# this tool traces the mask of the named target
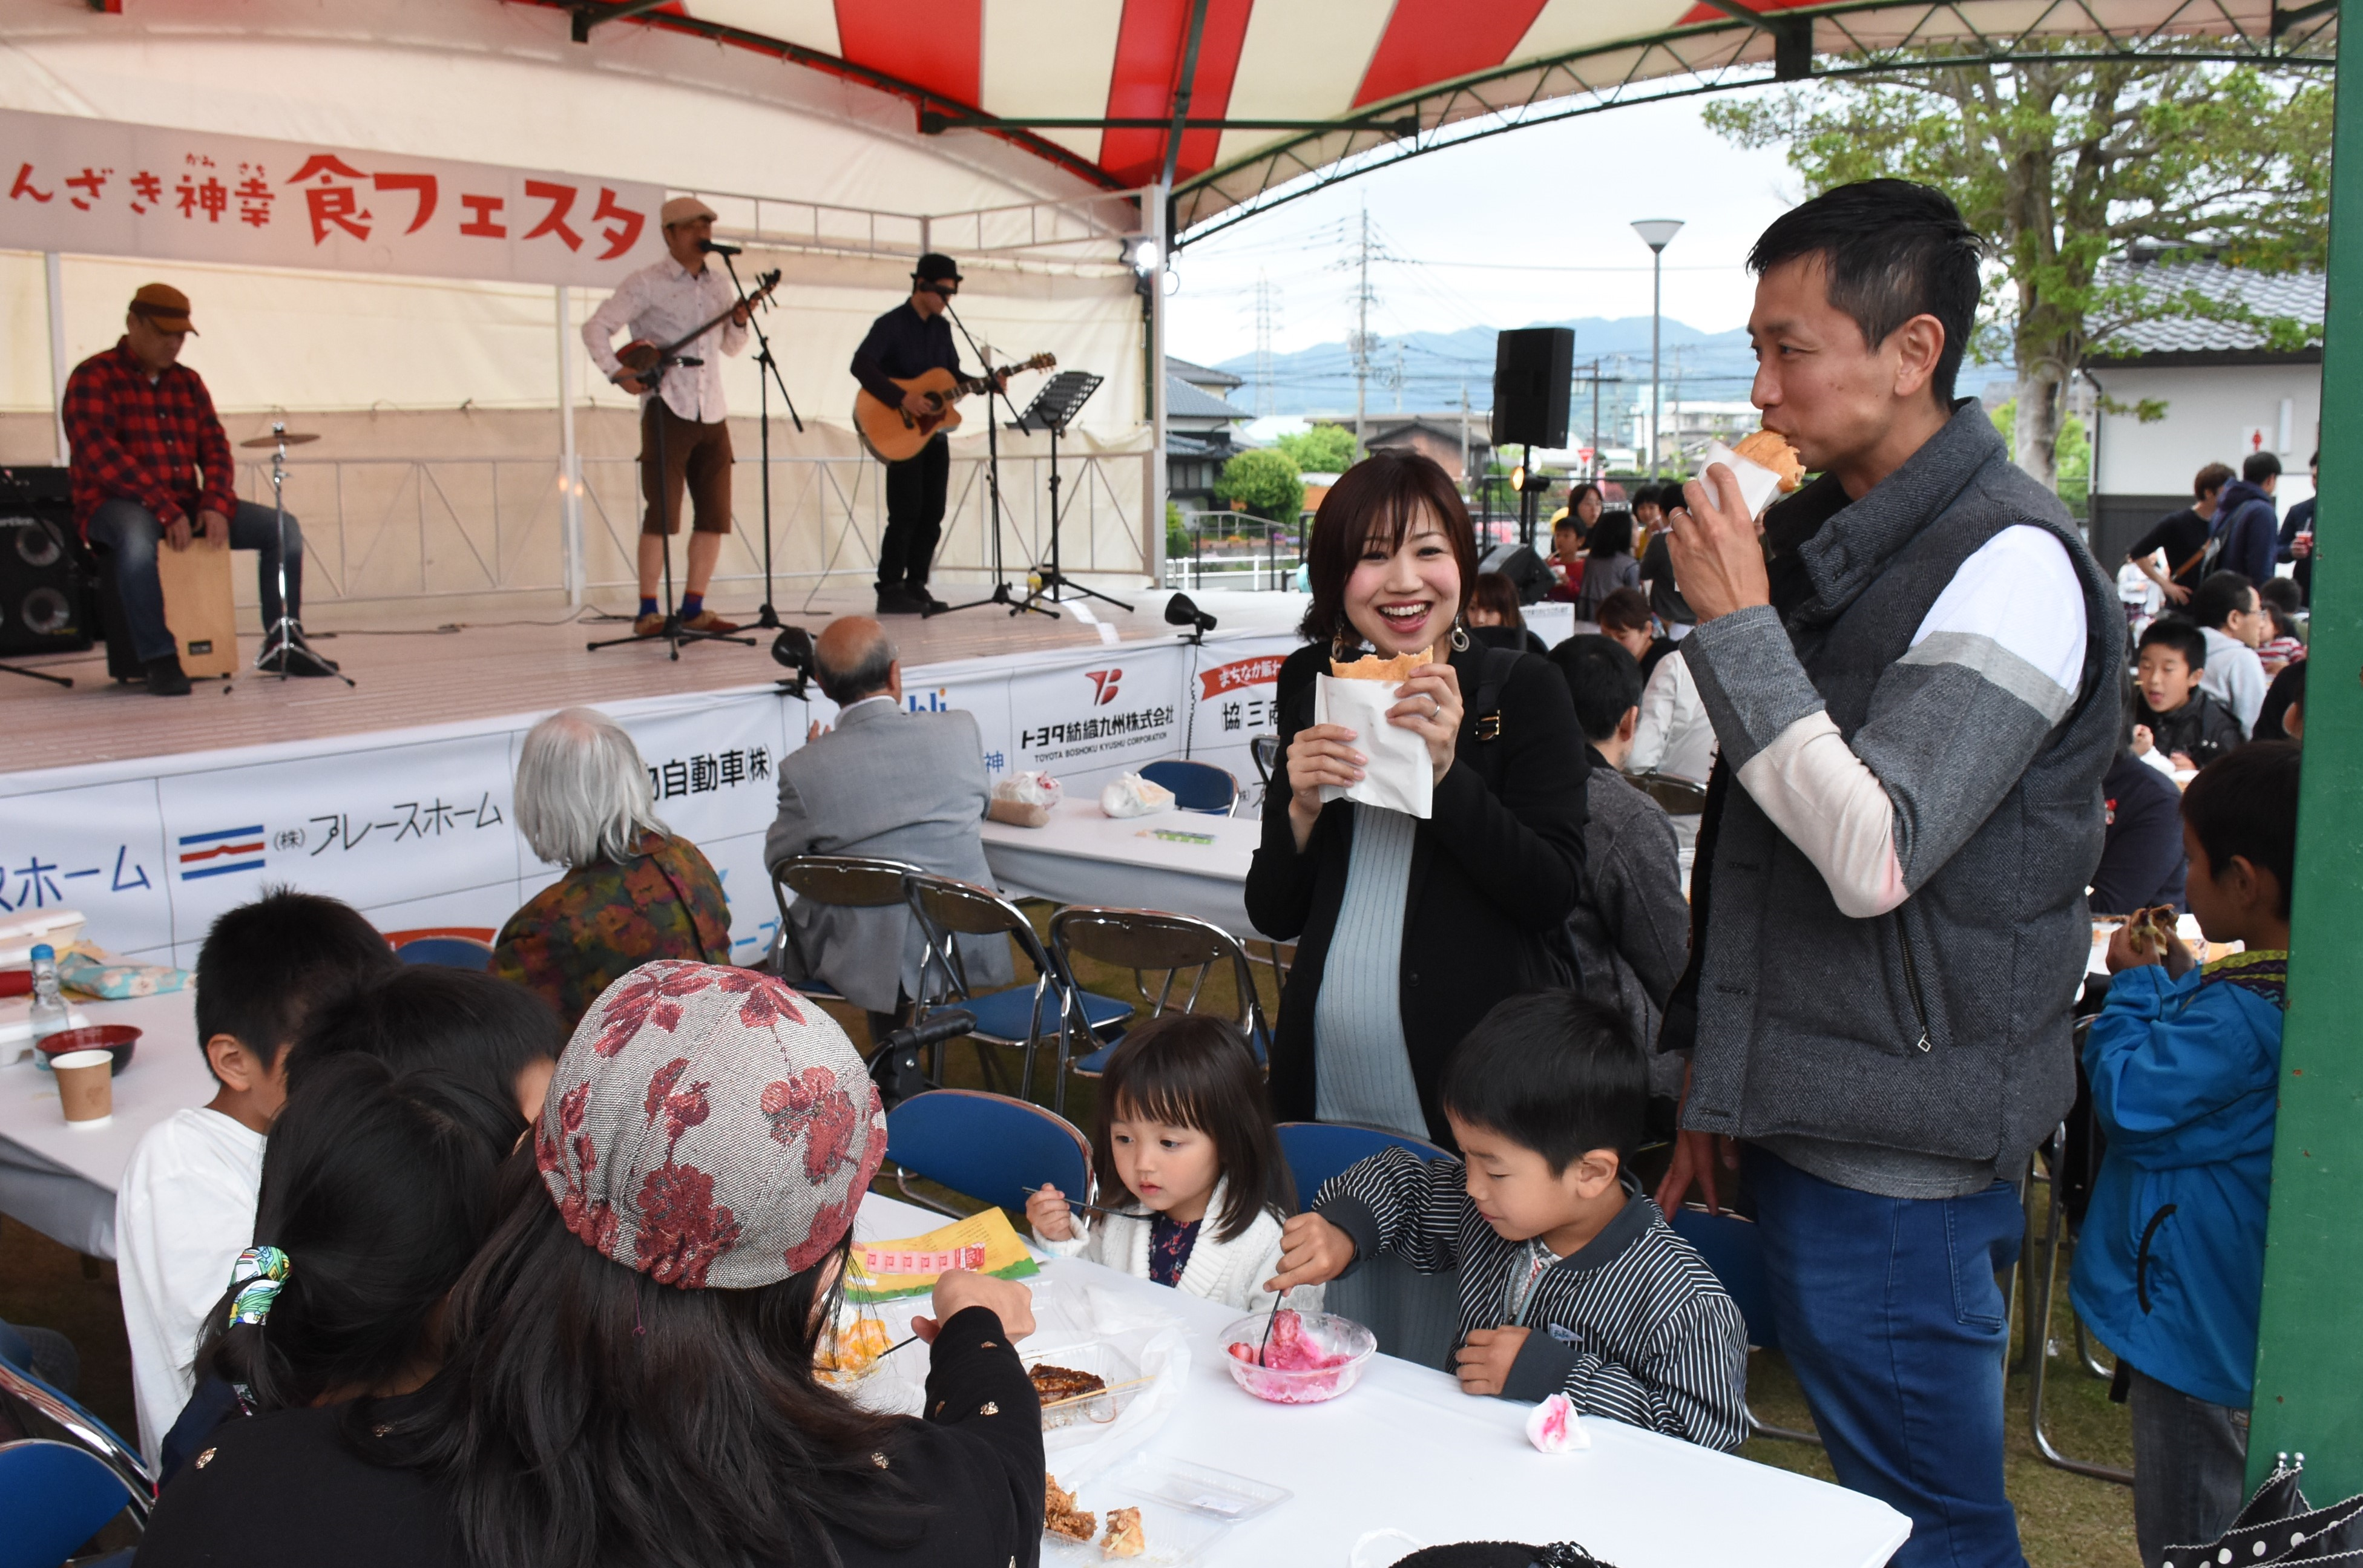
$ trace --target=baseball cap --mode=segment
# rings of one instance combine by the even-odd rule
[[[860,1057],[836,1021],[775,977],[754,970],[664,959],[632,969],[604,992],[573,1033],[549,1088],[536,1143],[537,1166],[571,1233],[611,1260],[679,1288],[752,1288],[782,1281],[816,1263],[842,1241],[883,1157],[888,1135],[882,1105]]]
[[[668,228],[691,222],[700,218],[716,219],[719,215],[700,199],[693,196],[678,196],[666,201],[660,210],[661,226]]]
[[[194,333],[190,315],[190,302],[184,293],[166,283],[151,282],[142,286],[136,292],[129,307],[131,312],[142,315],[161,331]]]

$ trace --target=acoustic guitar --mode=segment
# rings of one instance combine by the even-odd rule
[[[636,377],[644,375],[728,318],[738,308],[736,301],[732,305],[669,345],[660,347],[649,339],[635,339],[618,351],[617,358],[624,372]],[[767,298],[782,282],[782,271],[775,269],[759,275],[757,289],[748,295],[745,302],[750,308]]]
[[[893,384],[906,392],[917,391],[927,395],[932,412],[915,415],[902,407],[886,403],[863,388],[856,393],[854,421],[864,446],[883,462],[902,461],[916,456],[937,433],[958,428],[962,421],[956,405],[961,396],[986,390],[991,380],[962,378],[947,370],[936,367],[912,379],[895,379]],[[1055,355],[1041,352],[1015,365],[1004,367],[994,374],[1004,377],[1056,366]]]

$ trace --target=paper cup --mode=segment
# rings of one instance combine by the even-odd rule
[[[107,1050],[94,1049],[63,1054],[50,1059],[67,1123],[77,1128],[93,1129],[105,1125],[112,1118],[112,1055]]]

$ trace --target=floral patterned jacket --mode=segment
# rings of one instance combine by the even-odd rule
[[[533,990],[553,1005],[571,1032],[602,992],[622,975],[651,960],[670,958],[727,965],[732,961],[727,901],[718,877],[699,849],[686,839],[649,833],[625,864],[603,862],[574,867],[514,914],[501,931],[492,958],[492,972]]]

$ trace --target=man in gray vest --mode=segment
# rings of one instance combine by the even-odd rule
[[[1715,1203],[1717,1166],[1743,1165],[1759,1225],[1775,1325],[1843,1484],[1885,1499],[1912,1518],[1903,1567],[2018,1568],[2024,1562],[2003,1481],[2003,1375],[2010,1329],[1995,1274],[2014,1260],[2024,1226],[2013,1184],[2073,1099],[2070,1006],[2090,950],[2085,890],[2103,842],[2102,779],[2118,741],[2123,615],[2059,501],[2013,465],[1984,408],[1952,392],[1979,300],[1980,241],[1942,193],[1885,179],[1835,188],[1776,220],[1754,247],[1755,404],[1818,478],[1768,512],[1759,533],[1725,468],[1689,486],[1671,544],[1675,573],[1700,624],[1682,645],[1721,745],[1698,842],[1692,966],[1670,1003],[1661,1048],[1692,1050],[1679,1152],[1658,1198],[1670,1208],[1697,1181]]]

